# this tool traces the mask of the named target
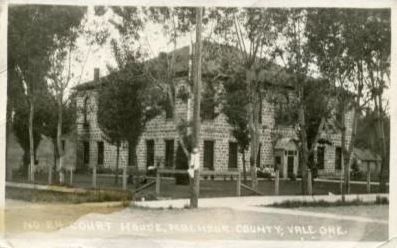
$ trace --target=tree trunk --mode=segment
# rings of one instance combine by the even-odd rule
[[[116,153],[116,167],[115,178],[115,182],[116,186],[118,184],[119,174],[119,163],[120,147],[120,142],[117,142]]]
[[[347,155],[349,159],[348,161],[348,165],[349,171],[352,166],[353,162],[353,154],[356,136],[357,132],[357,128],[360,108],[360,104],[363,85],[362,66],[362,64],[359,68],[358,85],[358,89],[356,101],[355,101],[353,109],[353,119],[352,128],[351,139],[349,145],[348,153]],[[348,195],[350,192],[350,173],[348,173],[348,175],[346,184],[346,188]]]
[[[249,120],[250,144],[250,165],[251,183],[251,187],[256,190],[258,186],[256,165],[257,163],[257,158],[259,150],[259,135],[260,137],[259,128],[259,107],[260,95],[259,97],[260,92],[256,86],[255,79],[255,72],[253,68],[249,68],[246,72],[246,76],[247,84],[249,95],[250,100],[248,106],[249,116]]]
[[[247,175],[246,170],[245,155],[245,151],[243,151],[242,154],[242,160],[243,172],[243,176],[244,184],[247,184]]]
[[[386,144],[385,134],[384,130],[383,111],[382,100],[382,96],[381,93],[378,97],[377,118],[378,133],[379,141],[381,152],[382,159],[381,164],[380,174],[379,181],[379,191],[382,193],[386,193],[387,189],[386,185],[387,177],[387,167],[389,163],[389,159]]]
[[[347,194],[348,176],[350,169],[349,171],[349,166],[345,164],[346,152],[346,135],[345,110],[344,103],[345,105],[344,101],[341,105],[341,132],[341,152],[342,150],[341,166],[344,182],[344,187],[342,181],[342,175],[341,178],[341,189],[342,199],[344,199],[344,195]]]
[[[33,99],[31,99],[30,103],[29,122],[29,151],[30,159],[29,176],[29,181],[33,183],[35,181],[34,177],[35,165],[34,146],[33,126],[34,114],[34,106]]]
[[[63,95],[64,94],[60,93],[57,100],[58,100],[58,111],[57,130],[57,142],[59,162],[59,166],[58,170],[59,174],[59,182],[60,184],[64,184],[65,180],[64,170],[63,166],[64,160],[64,151],[62,145],[62,139],[61,141],[62,135],[62,130],[63,114],[63,110],[62,101]]]
[[[53,138],[52,140],[53,146],[53,163],[54,164],[50,165],[49,172],[49,184],[52,184],[53,180],[53,171],[54,173],[53,169],[56,168],[57,162],[57,144],[56,139]]]
[[[302,103],[300,103],[298,115],[298,117],[300,128],[299,133],[301,144],[301,157],[300,161],[301,167],[300,165],[302,181],[301,186],[302,194],[305,195],[309,194],[309,188],[311,188],[311,180],[308,180],[308,157],[309,153],[308,146],[306,128],[304,107]],[[302,93],[304,92],[299,93],[302,94]]]

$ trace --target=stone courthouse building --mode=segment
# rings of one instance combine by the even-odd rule
[[[96,116],[97,106],[97,94],[96,90],[101,81],[99,75],[99,70],[95,69],[94,80],[75,87],[78,113],[77,114],[77,169],[86,169],[96,166],[100,168],[114,168],[116,163],[116,147],[106,142],[98,125]],[[299,171],[299,159],[295,126],[287,126],[277,123],[276,112],[278,105],[262,100],[260,147],[257,166],[262,169],[266,167],[273,169],[275,164],[279,165],[281,177],[286,178],[298,175]],[[238,146],[220,106],[203,113],[201,127],[200,159],[201,169],[218,171],[235,170],[243,171],[242,155],[238,151]],[[175,168],[178,154],[178,131],[171,113],[165,111],[148,122],[137,148],[137,157],[139,169],[145,170],[150,166],[158,166],[162,168]],[[317,146],[318,176],[337,176],[341,170],[341,133],[335,129],[327,128],[323,135],[329,142]],[[184,47],[175,51],[178,55],[177,77],[176,82],[181,89],[188,84],[190,48]],[[189,120],[192,115],[193,103],[176,98],[175,114],[179,120]],[[128,148],[128,144],[123,144],[120,153],[120,168],[132,164],[131,153]],[[351,135],[351,114],[347,113],[346,117],[347,123],[347,145]],[[248,150],[245,157],[247,169],[249,167],[249,153]]]

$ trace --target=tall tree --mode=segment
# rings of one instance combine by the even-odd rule
[[[346,164],[348,153],[348,146],[346,138],[347,131],[346,120],[346,113],[351,110],[352,105],[351,96],[349,92],[350,82],[353,66],[351,57],[346,52],[347,47],[345,38],[342,34],[344,19],[336,9],[327,10],[320,9],[309,12],[307,29],[308,31],[309,46],[317,61],[318,68],[324,77],[328,79],[337,91],[336,96],[338,100],[337,116],[341,118],[336,118],[335,123],[341,132],[342,163],[341,182],[341,194],[343,195],[348,192],[346,185],[348,184],[349,178],[349,169]],[[342,187],[342,178],[344,174],[345,187]]]
[[[388,131],[384,129],[387,122],[387,115],[385,105],[388,101],[384,96],[384,91],[390,86],[390,67],[391,45],[391,15],[390,10],[370,10],[363,13],[357,13],[356,15],[361,14],[359,20],[365,23],[365,28],[358,29],[359,38],[362,38],[362,43],[361,48],[363,60],[359,62],[364,64],[366,73],[368,80],[363,83],[369,89],[376,115],[376,131],[380,152],[382,159],[380,174],[380,192],[386,192],[387,189],[386,184],[388,172],[389,160],[389,154],[387,140],[388,140],[387,135]]]
[[[248,103],[247,104],[247,99],[245,87],[241,82],[244,78],[234,78],[237,80],[230,79],[225,81],[224,85],[225,91],[223,98],[223,111],[227,117],[227,121],[232,127],[232,133],[236,140],[237,141],[242,158],[243,172],[244,183],[246,183],[247,178],[246,175],[246,167],[245,154],[249,147],[249,142],[248,115],[246,107]]]
[[[71,9],[67,18],[73,21],[69,28],[69,32],[62,37],[55,37],[55,48],[50,57],[50,67],[47,76],[49,83],[49,88],[53,91],[56,101],[57,111],[56,109],[57,117],[57,129],[56,142],[58,159],[59,161],[57,169],[59,173],[59,183],[64,183],[64,168],[63,161],[65,152],[63,148],[61,140],[63,133],[63,117],[65,106],[65,92],[75,75],[72,71],[72,54],[76,47],[76,41],[78,37],[80,25],[85,13],[85,8],[77,8],[75,9]]]
[[[72,14],[78,9],[83,9],[79,7],[43,6],[31,5],[28,6],[11,6],[9,11],[8,48],[9,81],[13,84],[21,84],[25,90],[25,98],[28,103],[29,112],[29,116],[28,120],[30,165],[29,176],[30,181],[34,181],[34,116],[37,97],[45,87],[45,77],[50,66],[50,55],[56,47],[55,37],[59,38],[69,36],[70,28],[71,27],[79,24],[79,20],[74,18]],[[55,19],[59,21],[54,22]]]
[[[97,117],[100,128],[104,134],[104,138],[110,143],[115,145],[117,150],[116,163],[116,170],[115,183],[118,184],[119,157],[121,145],[127,142],[129,147],[133,153],[135,166],[137,166],[136,153],[136,149],[147,122],[158,114],[159,108],[157,104],[158,95],[148,83],[143,71],[143,63],[137,60],[134,62],[130,61],[103,79],[98,94],[98,104]]]
[[[280,49],[280,56],[285,65],[286,70],[289,74],[289,81],[294,88],[295,96],[292,114],[296,113],[297,123],[297,132],[300,142],[300,167],[302,179],[302,195],[311,194],[310,189],[312,189],[312,180],[309,180],[309,173],[312,173],[315,168],[315,153],[322,133],[326,127],[329,111],[330,97],[330,89],[328,80],[313,79],[313,59],[309,36],[313,34],[309,27],[309,17],[312,10],[300,9],[290,9],[286,11],[287,23],[283,31],[283,36],[286,42],[284,47]],[[323,96],[318,99],[318,95]]]
[[[310,11],[308,26],[310,30],[309,42],[312,50],[316,57],[319,68],[322,74],[331,81],[338,90],[337,94],[340,108],[339,112],[340,119],[337,123],[342,133],[341,139],[342,147],[342,168],[344,168],[344,186],[342,189],[342,194],[349,193],[350,186],[350,168],[353,162],[352,156],[353,148],[355,141],[358,118],[360,113],[370,99],[369,92],[371,88],[367,82],[366,78],[371,79],[371,70],[368,66],[372,64],[371,61],[378,61],[385,70],[385,76],[388,67],[387,62],[390,51],[390,36],[390,24],[388,27],[387,11],[377,10],[323,9]],[[347,124],[345,116],[348,111],[352,114],[351,138],[348,144],[346,136]],[[375,40],[370,37],[377,37]]]
[[[228,54],[237,56],[232,59],[223,74],[230,74],[226,70],[232,70],[231,75],[242,74],[248,97],[247,107],[248,117],[248,123],[250,142],[250,170],[252,187],[257,189],[257,176],[256,167],[259,148],[261,128],[260,122],[261,108],[264,95],[265,83],[273,80],[270,73],[264,73],[265,70],[270,70],[275,62],[274,52],[276,49],[275,42],[278,37],[279,31],[282,27],[285,19],[281,11],[275,9],[255,8],[245,8],[241,9],[231,8],[216,8],[211,10],[209,16],[216,24],[213,29],[214,37],[218,42],[225,44],[230,47],[234,47],[238,52]]]

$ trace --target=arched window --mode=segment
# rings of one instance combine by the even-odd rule
[[[84,100],[83,111],[84,120],[84,124],[88,124],[87,116],[88,114],[88,104],[89,98],[87,95]]]

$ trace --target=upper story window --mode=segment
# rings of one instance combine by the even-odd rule
[[[208,82],[203,82],[203,86],[204,90],[202,95],[201,104],[201,109],[200,114],[202,119],[205,120],[214,120],[217,114],[214,108],[218,105],[217,100],[217,92],[216,88],[213,83],[210,81]]]
[[[263,105],[263,101],[264,100],[260,99],[259,104],[259,114],[258,112],[259,123],[262,123],[262,119]]]
[[[286,125],[284,126],[292,125],[296,122],[297,118],[297,112],[292,109],[289,97],[287,96],[280,96],[275,100],[274,105],[274,116],[275,124],[278,125]]]
[[[341,170],[342,166],[342,151],[341,147],[336,147],[335,150],[335,169],[340,170]]]
[[[174,117],[173,108],[169,102],[168,101],[165,107],[166,119],[172,119]]]
[[[88,104],[89,98],[87,95],[84,99],[83,108],[83,121],[84,125],[87,125],[88,123]]]
[[[324,169],[325,161],[325,147],[321,146],[317,148],[317,161],[318,169]]]
[[[204,104],[202,112],[202,119],[205,120],[211,120],[215,119],[215,106],[210,104],[209,103],[206,107]]]

